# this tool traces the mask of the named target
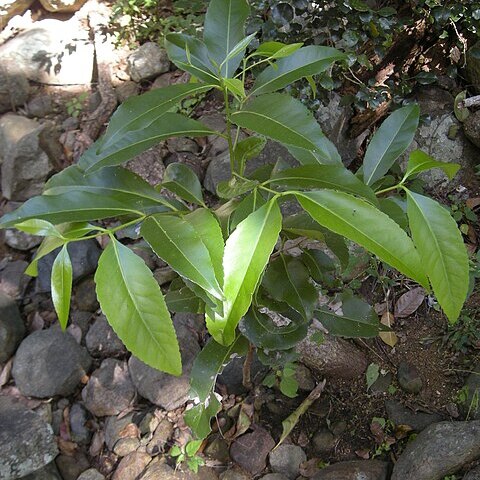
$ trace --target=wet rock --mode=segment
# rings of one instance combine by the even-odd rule
[[[87,0],[40,0],[40,2],[45,9],[50,12],[55,12],[70,13],[78,11]]]
[[[475,145],[480,148],[480,129],[479,125],[480,119],[480,112],[476,111],[469,116],[465,121],[463,125],[465,134],[468,139]]]
[[[334,448],[336,441],[335,437],[332,432],[325,428],[320,428],[314,435],[312,439],[312,443],[316,453],[320,455],[324,455],[330,452]]]
[[[94,49],[89,37],[89,31],[82,28],[80,20],[74,17],[70,21],[64,21],[49,19],[41,20],[33,23],[12,39],[0,46],[0,60],[9,70],[23,73],[30,80],[47,84],[65,85],[74,84],[89,84],[92,79]]]
[[[31,279],[32,278],[24,274],[25,270],[28,266],[28,262],[20,260],[6,263],[0,271],[0,291],[13,298],[21,298],[24,294]]]
[[[104,315],[99,315],[89,329],[85,339],[87,348],[90,354],[95,357],[104,357],[119,356],[124,354],[127,352],[126,348],[112,328]]]
[[[239,469],[234,468],[225,471],[219,475],[219,480],[251,480],[252,478],[251,476],[246,473],[239,470]]]
[[[480,480],[480,466],[468,472],[463,478],[463,480]]]
[[[56,466],[55,462],[52,462],[45,467],[30,474],[26,476],[21,478],[21,480],[63,480],[60,475]]]
[[[14,65],[7,66],[1,66],[3,67],[0,71],[0,114],[10,110],[14,110],[16,107],[21,106],[27,101],[30,89],[30,86],[26,75]],[[2,20],[0,15],[0,25]],[[0,10],[2,7],[0,4]]]
[[[466,398],[462,405],[463,414],[467,415],[468,413],[470,419],[480,420],[480,362],[475,365],[472,373],[468,376],[464,387],[466,394]]]
[[[16,15],[20,15],[24,13],[30,6],[33,2],[33,0],[2,0],[2,2],[0,5],[0,30],[6,26],[10,19]],[[0,80],[0,86],[2,83]]]
[[[90,468],[82,473],[78,478],[77,480],[103,480],[105,479],[104,475],[103,475],[94,468]]]
[[[356,461],[342,462],[334,464],[322,469],[312,477],[312,480],[387,480],[388,463],[377,460],[362,460],[360,461]]]
[[[392,480],[441,480],[444,476],[454,473],[463,466],[476,459],[480,458],[480,421],[472,421],[470,422],[443,422],[431,425],[417,435],[414,441],[410,442],[394,466]]]
[[[99,308],[99,304],[96,295],[96,286],[93,278],[89,277],[79,283],[75,290],[75,303],[78,309],[82,311],[95,312]]]
[[[98,417],[115,415],[126,409],[131,403],[135,396],[135,388],[129,375],[127,363],[115,359],[107,358],[102,363],[99,369],[94,371],[82,392],[82,397],[86,407],[92,414]]]
[[[81,473],[85,471],[90,468],[90,463],[84,453],[80,451],[76,451],[73,455],[69,455],[61,454],[56,458],[55,462],[63,480],[77,480]]]
[[[133,81],[125,81],[115,87],[115,92],[119,103],[122,103],[130,97],[135,96],[139,94],[139,87],[137,83]]]
[[[14,229],[6,229],[5,232],[5,243],[10,247],[22,251],[27,251],[39,245],[43,239],[42,237],[28,234]]]
[[[32,117],[42,118],[53,112],[53,108],[52,100],[50,95],[43,94],[37,96],[33,98],[27,103],[26,108],[28,116]]]
[[[230,449],[230,456],[241,468],[254,475],[259,473],[265,469],[267,457],[270,452],[275,446],[275,442],[269,433],[264,429],[260,427],[256,427],[254,431],[243,435],[237,438],[233,443]]]
[[[0,363],[6,362],[13,354],[23,338],[25,331],[25,327],[18,308],[15,302],[8,296],[0,292]]]
[[[151,42],[147,42],[140,47],[127,58],[127,71],[134,82],[139,82],[154,78],[162,73],[168,72],[170,68],[170,61],[165,50],[161,48],[155,43]]]
[[[53,461],[58,452],[56,441],[50,426],[46,423],[35,413],[12,400],[10,397],[0,396],[0,479],[16,479],[37,471]]]
[[[399,402],[395,400],[389,400],[385,402],[388,419],[392,421],[396,425],[407,425],[412,428],[413,431],[418,432],[422,431],[431,424],[440,422],[444,418],[439,414],[432,414],[420,412],[416,413],[407,408]]]
[[[44,398],[60,395],[67,396],[73,393],[82,378],[90,368],[91,358],[83,347],[79,346],[73,337],[56,327],[52,327],[47,330],[42,330],[34,332],[23,341],[18,349],[13,363],[12,374],[19,389],[23,395]]]
[[[200,349],[195,335],[188,328],[178,323],[175,327],[180,348],[183,370],[182,376],[176,377],[159,371],[143,363],[136,357],[132,356],[128,362],[131,378],[140,395],[147,399],[151,402],[167,410],[173,410],[183,404],[188,399],[189,385],[189,374],[194,360]]]
[[[93,433],[88,429],[86,425],[88,418],[87,413],[84,407],[79,403],[74,403],[71,408],[69,413],[70,427],[72,441],[77,443],[84,444],[88,443]]]
[[[423,386],[423,382],[418,370],[415,366],[402,361],[399,365],[397,375],[397,379],[402,389],[409,393],[418,394],[421,390]]]
[[[142,473],[145,468],[150,462],[151,458],[148,454],[140,452],[135,452],[128,455],[121,460],[115,472],[112,477],[112,480],[134,480]]]
[[[294,480],[299,474],[300,464],[306,461],[307,458],[305,453],[301,447],[294,445],[282,444],[269,454],[269,462],[273,472],[283,474],[291,480]]]
[[[174,429],[173,424],[165,418],[160,421],[160,422],[156,429],[152,438],[147,446],[147,453],[154,455],[164,451],[164,448],[167,442],[173,434]]]
[[[313,327],[309,329],[308,336],[296,346],[296,350],[300,357],[300,361],[310,368],[323,375],[348,379],[356,378],[363,374],[367,367],[367,360],[364,354],[355,346],[342,338],[324,335],[324,341],[320,344],[310,338],[318,331]]]
[[[91,274],[95,271],[102,251],[95,240],[92,239],[79,242],[71,242],[68,246],[68,251],[72,262],[73,274],[73,281],[75,282]],[[41,293],[50,292],[50,288],[51,270],[55,259],[58,254],[59,248],[38,261],[38,275],[36,285],[36,289],[37,293]]]

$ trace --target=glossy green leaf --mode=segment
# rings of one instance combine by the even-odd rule
[[[382,124],[370,141],[365,155],[363,164],[364,180],[367,185],[371,185],[385,175],[400,155],[406,150],[413,140],[418,125],[420,113],[418,105],[413,104],[401,108],[392,113]]]
[[[257,156],[261,153],[264,148],[266,144],[266,139],[263,137],[251,136],[243,140],[242,140],[236,144],[234,152],[234,160],[236,171],[243,175],[245,165],[248,160]]]
[[[271,178],[271,183],[275,185],[287,187],[293,189],[307,190],[310,189],[329,189],[338,190],[361,196],[375,204],[379,203],[372,189],[367,186],[352,173],[343,166],[329,165],[304,165],[304,166],[288,169],[275,174]]]
[[[275,198],[250,215],[239,224],[226,243],[223,262],[224,272],[224,293],[225,297],[222,314],[215,312],[207,313],[207,326],[210,332],[217,342],[227,345],[231,344],[235,337],[235,329],[242,316],[246,313],[250,306],[253,294],[276,243],[281,227],[281,213]]]
[[[456,322],[467,295],[469,279],[468,255],[460,232],[456,223],[446,209],[433,200],[411,191],[407,191],[407,211],[410,228],[415,245],[421,256],[422,265],[429,278],[438,301],[451,323]]]
[[[246,96],[245,90],[243,82],[239,79],[234,79],[226,78],[228,79],[224,79],[224,83],[227,89],[237,98],[241,100],[243,100]]]
[[[211,258],[208,249],[192,225],[187,221],[178,217],[160,214],[148,217],[143,223],[141,229],[141,234],[158,256],[170,265],[178,274],[196,284],[215,297],[221,299],[223,298],[222,291],[216,278]]]
[[[267,57],[273,59],[277,59],[287,57],[291,55],[296,51],[303,46],[303,43],[295,43],[287,45],[281,42],[274,41],[270,41],[261,44],[252,54],[252,56],[256,56]]]
[[[460,164],[440,162],[436,160],[424,152],[419,150],[411,152],[404,177],[405,179],[424,171],[436,168],[442,169],[451,181],[460,168]]]
[[[324,273],[336,270],[335,269],[335,263],[327,254],[320,250],[308,249],[309,250],[304,250],[300,257],[302,261],[308,269],[310,275],[315,282],[320,283],[324,282]]]
[[[180,353],[174,328],[162,294],[159,286],[152,273],[140,257],[114,239],[112,240],[100,257],[95,279],[97,296],[101,307],[113,329],[128,349],[142,361],[150,366],[174,375],[180,375],[182,371]]]
[[[26,274],[35,278],[38,274],[38,261],[42,258],[63,245],[64,245],[65,241],[64,239],[56,237],[46,237],[42,242],[38,248],[35,254],[34,258],[25,271],[25,275]]]
[[[236,228],[238,224],[246,218],[252,213],[257,210],[266,203],[266,202],[262,195],[256,190],[248,195],[242,200],[233,213],[230,222],[230,231],[232,231]]]
[[[194,314],[204,313],[204,303],[196,296],[192,290],[191,290],[186,286],[178,290],[169,291],[165,295],[165,300],[167,307],[170,312],[181,313],[196,313]]]
[[[231,121],[241,127],[249,129],[288,146],[290,151],[301,163],[319,164],[339,164],[341,159],[333,144],[326,138],[317,122],[309,111],[301,102],[286,94],[272,93],[253,98],[242,109],[231,114]]]
[[[231,199],[213,211],[215,215],[218,220],[222,230],[222,233],[225,239],[229,236],[229,224],[230,218],[240,202],[240,200],[236,199]]]
[[[376,255],[382,260],[419,283],[428,288],[428,281],[422,267],[420,258],[411,240],[401,228],[393,220],[370,204],[365,201],[342,192],[323,190],[323,191],[299,193],[296,196],[301,205],[312,217],[316,221],[327,228],[357,243]]]
[[[217,194],[220,198],[227,199],[231,199],[242,195],[246,193],[251,191],[258,186],[258,182],[253,180],[245,179],[242,177],[232,176],[229,180],[220,182],[217,186]]]
[[[294,236],[303,237],[321,241],[325,241],[325,235],[326,229],[320,225],[305,212],[304,212],[286,217],[283,222],[282,231]]]
[[[52,299],[62,330],[65,330],[67,325],[70,311],[71,294],[73,279],[73,274],[72,265],[67,248],[67,245],[65,244],[55,259],[52,267],[51,278],[51,289]]]
[[[209,53],[204,43],[200,40],[192,36],[180,33],[171,33],[166,35],[165,40],[165,47],[170,60],[179,68],[190,73],[195,77],[208,84],[219,85],[220,83],[215,72],[215,68],[212,63],[209,57]]]
[[[174,193],[186,201],[200,205],[204,205],[202,189],[200,182],[197,176],[190,167],[184,164],[175,162],[168,165],[165,172],[162,184],[162,187],[167,189]]]
[[[56,229],[54,225],[44,220],[34,219],[30,219],[15,225],[16,229],[21,231],[32,235],[43,236],[52,236],[61,238],[60,232]]]
[[[211,420],[221,409],[221,404],[213,392],[206,403],[201,403],[186,411],[183,416],[185,422],[191,429],[195,437],[195,438],[204,439],[210,434],[211,430],[210,424]]]
[[[245,24],[250,12],[249,6],[247,0],[211,0],[206,14],[204,28],[204,42],[207,47],[210,58],[219,66],[221,65],[221,73],[222,77],[232,77],[237,69],[243,56],[243,48],[229,60],[225,61],[229,55],[235,48],[245,37]]]
[[[283,88],[302,78],[324,72],[335,62],[346,58],[345,54],[334,48],[315,45],[310,45],[299,49],[287,57],[279,59],[275,64],[268,67],[258,76],[254,84],[251,94],[258,95],[273,92]]]
[[[92,156],[88,157],[88,163],[80,161],[79,166],[88,173],[93,173],[104,167],[109,166],[119,165],[139,154],[163,140],[173,137],[185,136],[190,137],[194,137],[210,135],[215,133],[209,128],[197,121],[186,117],[177,113],[166,113],[145,127],[137,130],[131,130],[122,134],[121,138],[117,138],[115,143],[97,153],[94,158]]]
[[[256,36],[258,32],[254,32],[241,40],[231,49],[225,59],[222,63],[223,64],[228,60],[232,59],[241,53],[243,55],[246,49]],[[229,80],[231,79],[227,78],[223,80]]]
[[[379,207],[382,212],[386,214],[391,218],[404,230],[406,230],[408,226],[408,221],[406,213],[406,208],[404,210],[399,202],[398,202],[393,198],[379,198]]]

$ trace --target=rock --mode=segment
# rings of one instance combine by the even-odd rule
[[[469,375],[467,379],[464,387],[466,394],[466,398],[462,405],[462,409],[465,415],[469,415],[469,419],[480,420],[480,362],[478,362],[473,369],[473,372]]]
[[[126,438],[122,438],[117,441],[113,449],[113,451],[116,455],[120,457],[124,457],[134,452],[139,448],[140,444],[140,439],[133,437],[128,437]]]
[[[35,413],[27,409],[20,404],[13,401],[10,397],[0,396],[0,478],[6,480],[19,478],[41,469],[54,460],[58,452],[56,441],[51,426],[46,423]]]
[[[14,65],[9,65],[8,67],[4,65],[0,71],[0,113],[6,112],[24,104],[28,98],[30,90],[30,86],[26,75]],[[2,20],[0,16],[0,25]]]
[[[230,458],[229,453],[229,448],[228,444],[225,439],[220,436],[216,436],[210,441],[204,450],[204,454],[213,459],[217,460],[223,464],[228,463]]]
[[[442,422],[431,425],[424,430],[411,442],[407,444],[406,448],[395,465],[391,480],[441,480],[445,476],[455,472],[468,463],[480,457],[480,421],[472,421],[470,422]]]
[[[105,480],[105,479],[104,475],[103,475],[94,468],[90,468],[82,473],[78,478],[77,480]]]
[[[320,344],[311,338],[318,330],[311,326],[307,337],[296,345],[296,351],[300,356],[299,360],[307,366],[322,375],[347,379],[357,378],[363,374],[367,367],[367,360],[364,354],[359,349],[349,342],[341,338],[328,335],[324,335],[324,341]]]
[[[164,448],[167,442],[173,434],[174,429],[173,425],[168,419],[164,418],[160,422],[156,429],[152,438],[147,446],[147,453],[154,455],[164,451]]]
[[[477,93],[480,93],[480,41],[477,41],[472,47],[468,49],[466,56],[466,64],[465,73],[468,80],[473,86]]]
[[[26,476],[21,478],[21,480],[63,480],[60,475],[56,466],[55,462],[52,462],[45,467],[30,474]]]
[[[150,185],[155,186],[162,182],[165,170],[162,160],[163,156],[163,148],[161,144],[152,147],[138,155],[128,162],[127,163],[126,167],[147,181]]]
[[[105,442],[109,450],[113,452],[116,443],[125,438],[138,438],[138,432],[137,425],[134,420],[134,413],[130,413],[121,418],[115,417],[117,416],[108,417],[105,424]]]
[[[94,239],[77,242],[71,242],[68,246],[68,251],[71,259],[73,271],[73,281],[75,282],[91,274],[96,270],[99,258],[102,251]],[[50,288],[51,270],[55,259],[59,252],[59,248],[38,261],[38,275],[36,285],[36,289],[37,293],[41,293],[50,292]]]
[[[167,140],[167,146],[171,151],[176,152],[188,152],[194,154],[199,153],[200,149],[199,145],[192,139],[184,137],[175,137]]]
[[[306,455],[302,448],[296,445],[282,444],[269,454],[269,462],[273,472],[283,474],[291,480],[294,480],[299,474],[300,468],[300,464],[306,461],[307,459]]]
[[[178,277],[178,275],[171,267],[167,266],[166,267],[162,267],[158,268],[154,271],[154,277],[160,286],[162,286],[166,284],[171,282],[173,280]]]
[[[148,454],[140,452],[135,452],[128,455],[121,460],[117,468],[112,477],[112,480],[134,480],[142,473],[145,468],[150,462],[151,458]]]
[[[8,296],[0,292],[0,363],[5,363],[13,354],[23,338],[25,331],[25,327],[18,308],[15,302]]]
[[[79,403],[74,403],[71,408],[69,414],[71,437],[72,441],[78,443],[83,444],[87,444],[92,436],[92,432],[87,428],[86,424],[88,419],[86,409]]]
[[[261,479],[259,480],[288,480],[289,477],[286,476],[282,474],[276,473],[271,473],[261,477]],[[298,478],[302,478],[304,477],[300,477]]]
[[[28,234],[24,232],[18,230],[12,229],[6,229],[5,232],[5,243],[10,247],[22,251],[27,251],[39,245],[43,239],[43,237]]]
[[[28,116],[31,117],[43,118],[49,114],[53,112],[53,106],[51,96],[47,94],[43,94],[33,98],[27,103],[26,108]]]
[[[231,446],[230,451],[230,456],[241,468],[254,475],[258,474],[265,469],[266,465],[267,456],[275,446],[275,442],[269,433],[264,429],[260,427],[256,427],[253,432],[242,435],[235,440]]]
[[[392,421],[396,426],[401,425],[407,425],[412,428],[413,431],[420,432],[433,423],[437,423],[445,419],[439,414],[432,414],[420,412],[416,413],[402,405],[399,401],[393,400],[389,400],[385,402],[388,419]]]
[[[73,337],[56,327],[52,327],[47,330],[41,330],[34,332],[23,340],[18,349],[13,363],[12,374],[17,386],[23,395],[44,398],[60,395],[67,396],[73,393],[79,382],[89,369],[91,364],[91,358],[83,347],[79,346]]]
[[[93,45],[89,38],[89,31],[83,28],[79,19],[73,17],[70,21],[47,19],[34,22],[15,37],[0,46],[0,61],[7,69],[24,75],[30,80],[46,84],[62,85],[89,84],[92,79],[94,50]]]
[[[217,113],[209,114],[203,116],[199,119],[201,123],[213,130],[222,133],[224,133],[226,129],[226,123],[224,115]],[[211,158],[214,158],[228,150],[228,140],[224,138],[214,134],[208,136],[207,139],[209,144],[209,148],[208,153]]]
[[[322,469],[312,477],[312,480],[387,480],[388,463],[377,460],[361,460],[355,461],[342,462],[334,464]]]
[[[421,390],[423,386],[423,382],[421,378],[418,370],[415,366],[402,361],[399,365],[397,375],[397,379],[402,389],[409,393],[418,394]]]
[[[219,480],[250,480],[253,478],[252,477],[244,472],[243,472],[238,469],[234,468],[225,471],[219,475]]]
[[[183,370],[182,376],[176,377],[159,371],[145,364],[132,355],[128,363],[131,377],[136,388],[141,396],[147,399],[151,402],[167,410],[172,410],[182,405],[187,399],[190,386],[189,383],[189,374],[194,360],[200,349],[195,335],[187,328],[181,324],[175,325],[175,328],[180,348]]]
[[[40,0],[40,2],[45,9],[50,12],[56,12],[69,13],[78,11],[87,0]]]
[[[139,87],[137,83],[133,81],[125,81],[115,87],[115,92],[119,103],[122,103],[130,97],[135,96],[139,94]]]
[[[463,480],[480,480],[480,466],[468,472],[463,478]]]
[[[393,379],[393,376],[391,372],[388,372],[384,375],[380,374],[376,381],[371,385],[370,390],[372,393],[377,394],[383,394],[387,393]]]
[[[21,298],[24,294],[31,279],[32,278],[24,274],[25,270],[28,266],[28,262],[18,260],[16,261],[6,263],[0,271],[0,291],[12,298]]]
[[[75,303],[78,309],[82,311],[95,312],[99,308],[99,304],[96,295],[96,286],[93,278],[87,278],[79,283],[75,290]]]
[[[102,363],[99,369],[94,371],[82,392],[82,397],[86,407],[92,414],[98,417],[116,415],[130,406],[135,396],[135,388],[129,375],[127,363],[115,359],[107,358]]]
[[[0,5],[0,31],[6,26],[10,19],[17,15],[23,14],[30,6],[33,2],[33,0],[2,0],[2,3]],[[0,86],[2,83],[0,80]]]
[[[41,193],[46,180],[52,170],[52,166],[44,140],[45,135],[49,135],[48,131],[52,127],[45,124],[41,125],[35,121],[9,112],[0,119],[0,144],[3,160],[1,168],[1,184],[3,196],[10,200],[23,201]]]
[[[312,443],[316,454],[324,455],[330,452],[335,446],[336,441],[335,437],[332,432],[325,428],[320,428],[314,435],[312,439]]]
[[[467,118],[463,124],[465,136],[475,145],[480,148],[480,129],[479,125],[480,119],[480,112],[476,111]]]
[[[146,42],[129,56],[127,60],[127,71],[134,82],[140,82],[154,78],[162,73],[168,72],[170,68],[170,61],[165,50],[159,47],[156,43],[150,42]]]
[[[126,348],[112,328],[104,315],[99,315],[89,329],[85,339],[87,348],[90,354],[95,357],[107,357],[118,356],[126,354],[127,352]]]
[[[298,362],[295,369],[295,378],[298,384],[298,389],[301,391],[305,391],[309,392],[316,386],[315,380],[310,370],[304,365]]]
[[[60,454],[56,459],[55,462],[63,480],[77,480],[81,473],[85,471],[90,468],[90,463],[84,453],[80,451],[75,451],[73,455]]]

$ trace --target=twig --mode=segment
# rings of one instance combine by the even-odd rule
[[[251,379],[251,367],[253,359],[253,348],[252,344],[249,344],[249,349],[244,362],[243,367],[243,376],[242,383],[244,387],[245,388],[249,391],[252,389],[253,385]]]
[[[457,107],[460,108],[467,108],[480,105],[480,94],[476,96],[470,97],[460,101],[457,103]]]

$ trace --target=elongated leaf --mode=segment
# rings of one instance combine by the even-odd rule
[[[224,293],[223,314],[207,312],[207,326],[210,332],[217,342],[226,345],[231,344],[235,337],[235,329],[242,316],[246,313],[250,306],[254,292],[275,245],[281,228],[281,213],[276,200],[271,200],[240,223],[226,242],[223,264],[224,270]]]
[[[408,221],[406,213],[406,201],[405,204],[405,212],[402,206],[402,204],[393,197],[392,198],[379,198],[379,207],[382,212],[386,214],[396,222],[401,228],[405,230],[408,226]]]
[[[250,9],[246,0],[211,0],[206,14],[204,28],[204,41],[208,49],[209,55],[218,66],[222,65],[220,74],[224,77],[232,77],[237,69],[243,56],[244,47],[234,56],[224,63],[229,54],[245,36],[245,23],[250,13]]]
[[[251,55],[254,56],[268,57],[272,59],[277,59],[286,57],[293,54],[296,51],[303,46],[303,43],[285,44],[281,42],[274,41],[270,41],[261,44]]]
[[[368,146],[363,163],[364,180],[367,185],[371,185],[387,173],[398,157],[406,150],[413,140],[418,125],[420,112],[418,105],[410,105],[399,109],[392,113],[383,123],[372,138]]]
[[[189,202],[201,205],[204,205],[201,185],[198,178],[191,168],[181,163],[172,163],[167,166],[165,172],[162,187],[167,189],[179,196],[181,198]]]
[[[248,46],[253,40],[256,36],[258,32],[255,32],[245,37],[236,44],[229,52],[225,59],[222,63],[223,63],[227,60],[233,59],[235,57],[240,54],[244,55],[243,54]]]
[[[141,228],[141,234],[150,245],[157,255],[170,265],[180,275],[201,287],[216,298],[223,299],[222,291],[216,278],[211,258],[208,250],[193,226],[185,220],[174,216],[154,215],[146,219]]]
[[[44,220],[32,219],[16,224],[15,228],[19,230],[32,235],[45,236],[52,236],[61,238],[60,232],[56,229],[54,225]]]
[[[215,68],[210,60],[207,48],[202,41],[192,36],[180,33],[172,33],[165,36],[165,47],[170,60],[179,68],[190,73],[197,78],[208,84],[219,85],[220,83],[215,72]]]
[[[315,282],[320,283],[324,282],[325,278],[324,276],[325,272],[330,272],[335,270],[335,263],[327,254],[320,250],[308,249],[310,250],[304,250],[300,257],[300,258],[307,268],[311,277]]]
[[[237,99],[243,100],[246,96],[245,90],[243,82],[239,79],[237,79],[231,78],[233,79],[226,78],[228,79],[224,79],[224,83],[229,92],[233,94]]]
[[[236,169],[241,175],[243,175],[246,162],[250,159],[260,154],[265,146],[266,144],[266,139],[263,137],[251,136],[237,143],[234,153],[234,157]]]
[[[254,180],[245,179],[242,177],[232,176],[228,181],[224,181],[220,182],[217,186],[217,195],[221,198],[226,199],[230,199],[241,196],[246,193],[251,191],[258,186],[258,182]]]
[[[317,222],[336,233],[346,237],[362,246],[396,269],[428,288],[428,281],[422,267],[422,262],[411,240],[399,226],[386,215],[365,201],[342,192],[323,190],[323,191],[299,193],[296,196],[302,206]]]
[[[109,166],[119,165],[123,163],[146,150],[159,142],[168,138],[183,136],[193,137],[210,135],[215,133],[209,128],[197,121],[176,113],[166,113],[143,128],[126,132],[110,146],[96,153],[95,157],[91,156],[87,157],[89,161],[79,162],[79,166],[88,173],[92,173],[104,167]]]
[[[25,271],[25,275],[26,274],[35,278],[38,274],[38,261],[42,258],[61,246],[65,243],[64,239],[56,237],[46,237],[39,246],[37,250],[34,258]]]
[[[172,322],[159,286],[152,274],[141,258],[117,241],[113,239],[100,257],[98,268],[95,277],[97,296],[101,307],[113,329],[128,349],[142,361],[150,366],[174,375],[180,375],[182,370],[180,352]]]
[[[266,202],[262,195],[256,190],[245,197],[240,203],[236,209],[233,213],[230,222],[230,230],[233,231],[237,225],[255,211],[265,204]]]
[[[409,159],[406,172],[405,173],[405,179],[424,171],[436,168],[442,169],[451,181],[460,168],[460,164],[440,162],[436,160],[424,152],[419,150],[411,152]]]
[[[460,232],[455,222],[446,209],[433,200],[413,192],[407,190],[407,211],[410,228],[415,245],[420,253],[423,267],[429,278],[438,301],[451,323],[456,321],[459,315],[467,294],[469,281],[468,268],[468,255]]]
[[[402,295],[397,301],[395,305],[394,314],[396,318],[405,318],[413,314],[420,306],[424,302],[426,291],[421,287],[415,287]]]
[[[346,58],[345,54],[334,48],[314,45],[311,45],[297,50],[292,54],[285,58],[278,60],[275,65],[268,66],[257,78],[253,87],[251,94],[258,95],[273,92],[283,88],[304,77],[318,74],[327,70],[334,62],[342,60]]]
[[[304,165],[304,166],[288,169],[275,174],[271,178],[271,183],[277,185],[295,189],[331,189],[343,191],[357,195],[365,198],[375,205],[379,203],[372,189],[367,186],[352,173],[343,166],[329,165]]]
[[[191,429],[195,437],[196,438],[203,439],[207,437],[211,431],[210,423],[212,418],[221,410],[221,404],[213,392],[207,402],[201,403],[195,406],[184,413],[184,421]]]
[[[67,248],[65,244],[57,256],[52,266],[51,279],[51,289],[52,299],[62,330],[65,330],[67,325],[69,316],[73,275],[72,265]]]
[[[274,140],[294,148],[290,148],[291,153],[302,163],[339,164],[341,160],[334,146],[325,136],[313,116],[301,102],[288,95],[274,93],[256,97],[245,105],[243,109],[231,114],[231,120],[237,125],[254,131]]]

